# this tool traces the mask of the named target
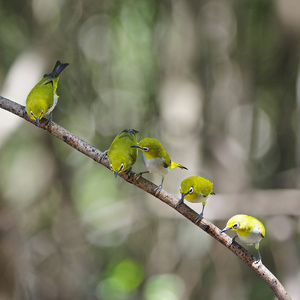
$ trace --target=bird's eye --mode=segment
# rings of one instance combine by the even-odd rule
[[[143,147],[142,150],[146,152],[149,151],[149,147]]]
[[[120,171],[123,171],[124,167],[124,164],[122,162],[120,166]]]
[[[110,169],[113,170],[113,167],[111,163],[110,165]]]
[[[192,194],[193,192],[193,187],[190,187],[189,192],[187,193]]]
[[[239,228],[239,223],[234,223],[232,227],[232,228],[237,229]]]
[[[33,113],[34,112],[30,111],[31,116],[34,117]]]

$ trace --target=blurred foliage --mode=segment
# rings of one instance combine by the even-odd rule
[[[125,128],[139,129],[138,139],[148,136],[156,137],[163,143],[173,159],[189,167],[187,172],[174,170],[166,177],[164,188],[177,196],[180,181],[191,175],[201,175],[213,181],[217,195],[208,201],[205,217],[222,227],[233,214],[244,213],[255,215],[265,223],[267,232],[266,239],[260,243],[263,262],[285,285],[293,299],[299,299],[300,239],[299,205],[292,198],[299,199],[299,105],[296,92],[299,66],[300,4],[295,0],[198,1],[114,0],[108,1],[56,0],[0,1],[0,94],[23,105],[30,90],[43,74],[51,71],[57,59],[71,64],[60,77],[58,92],[60,99],[52,120],[103,151],[108,148],[115,135]],[[110,172],[47,133],[6,112],[0,110],[0,299],[95,299],[108,300],[143,299],[147,300],[212,299],[274,299],[269,287],[233,255],[171,209],[143,192],[113,176]],[[240,196],[256,191],[265,205],[252,205],[253,198],[241,204]],[[145,170],[140,158],[132,169],[137,172]],[[158,184],[160,179],[156,175],[146,177]],[[272,197],[264,198],[265,190],[270,190]],[[201,204],[192,206],[200,212]]]

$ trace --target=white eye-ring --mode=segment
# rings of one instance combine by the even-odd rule
[[[113,170],[112,164],[110,164],[110,169]]]
[[[232,227],[232,228],[237,229],[239,228],[239,223],[234,223]]]
[[[121,172],[124,168],[124,164],[122,162],[120,166],[120,170]]]
[[[187,193],[192,194],[193,192],[193,187],[190,187],[189,192]]]
[[[33,113],[34,112],[30,111],[31,116],[34,117]]]
[[[143,147],[142,150],[146,152],[149,151],[149,147]]]

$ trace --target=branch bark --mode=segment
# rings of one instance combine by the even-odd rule
[[[106,157],[99,162],[99,158],[102,152],[57,124],[53,122],[46,126],[46,121],[44,118],[38,126],[35,121],[31,120],[24,110],[24,107],[10,100],[0,96],[0,108],[4,109],[20,117],[38,127],[45,130],[66,143],[75,149],[109,169],[108,159]],[[255,262],[255,258],[243,247],[234,241],[228,249],[234,253],[237,256],[259,275],[269,286],[275,295],[280,300],[290,300],[288,293],[278,279],[262,264],[259,267]],[[164,190],[162,190],[156,197],[155,192],[156,185],[142,177],[136,178],[134,172],[130,171],[129,173],[122,173],[118,175],[123,178],[123,179],[159,199],[174,209],[179,199],[173,195]],[[176,210],[182,215],[226,247],[227,242],[229,242],[230,237],[224,233],[220,233],[221,230],[213,224],[205,219],[202,219],[197,225],[195,222],[198,214],[185,204],[181,204]]]

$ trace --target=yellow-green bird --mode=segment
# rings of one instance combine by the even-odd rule
[[[58,100],[58,96],[56,92],[58,82],[60,73],[70,64],[66,63],[63,64],[59,61],[57,61],[53,70],[50,74],[45,74],[43,78],[34,86],[27,97],[26,104],[26,111],[29,117],[34,120],[39,124],[40,120],[44,117],[49,117],[47,123],[50,124],[52,120],[52,112],[57,104]]]
[[[177,203],[175,207],[178,207],[184,200],[185,199],[189,201],[194,203],[198,203],[202,202],[203,208],[202,206],[202,211],[198,216],[196,220],[196,223],[200,221],[203,218],[203,214],[207,199],[208,199],[209,195],[215,195],[214,191],[213,190],[213,183],[207,179],[204,178],[199,176],[192,176],[185,179],[181,182],[180,188],[181,198]]]
[[[262,222],[255,218],[254,217],[242,214],[238,214],[229,219],[225,228],[220,232],[224,232],[230,230],[234,231],[238,234],[230,239],[232,240],[226,246],[230,246],[236,237],[237,237],[243,242],[250,245],[254,244],[255,248],[258,252],[258,257],[257,262],[261,264],[261,256],[259,250],[259,244],[261,240],[265,237],[265,228]]]
[[[179,167],[179,168],[188,170],[187,168],[175,162],[171,161],[169,154],[165,151],[161,143],[157,139],[153,138],[144,138],[137,144],[132,147],[140,149],[143,153],[142,155],[143,161],[148,171],[139,173],[138,175],[151,172],[157,173],[162,176],[162,180],[160,185],[155,189],[157,195],[161,191],[164,180],[164,177],[168,174],[171,169]]]
[[[114,175],[116,178],[119,173],[130,170],[132,165],[136,162],[138,150],[130,147],[137,144],[136,133],[137,135],[138,131],[133,129],[126,129],[116,136],[108,150],[104,151],[100,158],[100,161],[106,154],[109,160],[110,169],[114,172]]]

